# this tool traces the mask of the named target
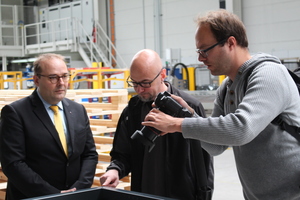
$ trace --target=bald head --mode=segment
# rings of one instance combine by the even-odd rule
[[[155,51],[148,49],[143,49],[134,55],[131,63],[130,70],[130,77],[131,81],[135,83],[135,87],[134,88],[138,95],[141,100],[146,102],[154,100],[158,93],[162,92],[167,90],[167,86],[165,85],[164,80],[166,77],[166,71],[163,67],[159,55]]]
[[[162,69],[162,65],[161,60],[159,56],[155,51],[148,49],[143,49],[134,55],[134,56],[131,63],[130,70],[131,72],[136,70],[141,71],[153,71],[157,72]]]

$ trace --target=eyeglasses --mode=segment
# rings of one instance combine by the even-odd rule
[[[223,39],[225,40],[222,40],[211,46],[206,49],[202,50],[198,49],[195,51],[203,57],[203,58],[207,58],[208,57],[208,53],[207,52],[212,49],[218,45],[225,43],[227,39]]]
[[[130,81],[129,80],[130,77],[127,78],[127,82],[129,86],[134,87],[138,87],[138,85],[139,85],[144,88],[149,88],[151,87],[151,83],[161,74],[162,68],[160,71],[155,77],[152,81],[144,81],[140,82]]]
[[[57,84],[55,83],[59,82],[59,81],[61,77],[64,82],[65,82],[69,81],[70,75],[71,74],[65,74],[61,76],[55,75],[47,75],[49,76],[45,75],[39,74],[36,76],[42,77],[40,76],[44,77],[47,77],[50,81],[52,84]]]

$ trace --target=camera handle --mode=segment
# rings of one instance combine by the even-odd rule
[[[145,126],[140,130],[136,130],[132,136],[131,135],[131,139],[135,139],[140,141],[144,145],[149,147],[148,152],[151,152],[155,145],[155,143],[154,142],[161,132],[153,127]]]
[[[171,94],[166,91],[158,94],[154,102],[158,109],[165,113],[174,117],[183,117],[181,118],[188,117],[192,117],[192,113],[187,109],[182,107],[178,102],[171,97]],[[161,131],[149,126],[145,126],[140,130],[136,130],[131,137],[131,139],[135,139],[138,140],[145,145],[149,147],[149,153],[154,148],[155,144],[154,142],[156,138],[160,135]]]

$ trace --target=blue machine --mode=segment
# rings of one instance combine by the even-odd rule
[[[28,63],[26,66],[26,68],[24,72],[23,73],[23,78],[32,78],[33,76],[33,66],[32,66]],[[26,83],[27,88],[30,89],[34,87],[34,83],[33,79],[29,79],[31,80],[27,80]]]

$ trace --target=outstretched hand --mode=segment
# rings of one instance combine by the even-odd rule
[[[74,192],[76,191],[76,188],[71,188],[73,189],[66,190],[62,190],[61,193]]]
[[[119,178],[118,171],[114,169],[110,169],[112,170],[108,170],[105,174],[100,177],[100,182],[101,186],[111,187],[115,188],[119,183]]]
[[[185,118],[176,118],[164,113],[161,111],[155,108],[153,108],[146,116],[144,122],[142,122],[142,125],[146,126],[150,126],[155,128],[161,131],[162,133],[159,135],[164,135],[168,133],[179,132],[181,132],[181,124],[184,119]]]

